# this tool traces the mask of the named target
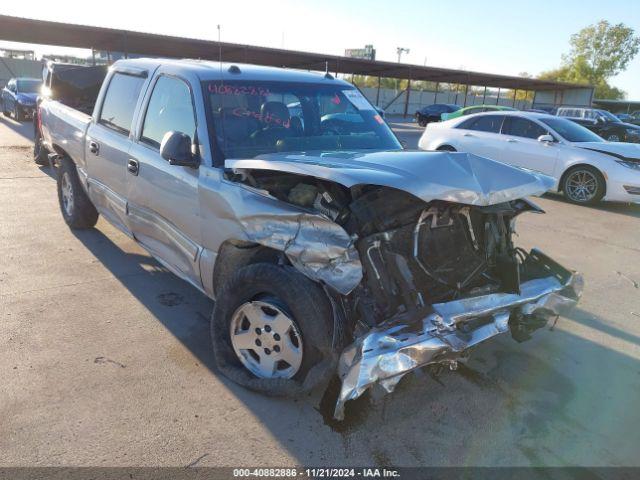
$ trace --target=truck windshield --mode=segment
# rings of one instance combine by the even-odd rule
[[[17,93],[39,93],[42,82],[37,79],[17,79]]]
[[[261,154],[280,152],[296,152],[318,150],[394,150],[403,148],[375,109],[358,90],[346,85],[328,85],[303,83],[234,81],[222,82],[206,82],[204,86],[213,123],[216,148],[224,158],[252,158]]]

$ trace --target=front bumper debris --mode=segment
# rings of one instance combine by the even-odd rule
[[[345,403],[362,395],[368,388],[377,382],[390,394],[405,374],[419,367],[437,363],[452,364],[463,355],[466,350],[486,340],[515,328],[521,328],[529,322],[539,328],[551,318],[564,314],[577,304],[583,289],[583,279],[581,275],[563,269],[535,249],[532,253],[538,258],[549,262],[549,276],[525,281],[520,285],[520,294],[498,293],[462,299],[433,305],[433,312],[423,319],[421,325],[396,323],[370,330],[345,349],[340,358],[338,372],[343,384],[335,407],[334,418],[343,420]],[[515,339],[517,332],[512,332]]]

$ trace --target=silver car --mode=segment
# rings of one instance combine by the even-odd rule
[[[93,228],[99,214],[136,240],[170,270],[215,300],[210,331],[218,370],[242,386],[268,394],[295,395],[326,383],[337,373],[342,383],[334,415],[342,419],[346,401],[356,398],[375,383],[391,392],[403,375],[421,366],[454,366],[470,347],[507,331],[519,342],[579,300],[582,277],[564,268],[537,250],[527,252],[512,243],[514,221],[521,213],[542,211],[525,197],[547,191],[553,182],[551,178],[464,153],[405,151],[377,111],[354,86],[326,75],[251,66],[192,61],[129,60],[117,62],[108,72],[91,117],[58,102],[45,100],[41,103],[42,141],[58,167],[58,190],[62,215],[71,228]]]

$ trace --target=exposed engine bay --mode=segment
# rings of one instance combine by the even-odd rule
[[[334,182],[295,173],[266,170],[227,170],[228,178],[292,205],[298,206],[327,218],[344,229],[357,253],[362,271],[359,283],[347,292],[334,292],[343,314],[352,344],[345,349],[340,358],[339,373],[343,383],[335,414],[336,418],[344,417],[344,402],[356,398],[376,382],[390,392],[404,374],[418,367],[433,364],[454,366],[470,347],[495,335],[508,332],[519,342],[530,338],[531,332],[544,326],[548,320],[576,304],[582,290],[582,278],[565,269],[537,250],[529,252],[515,246],[513,240],[515,218],[523,212],[545,213],[532,202],[519,198],[488,205],[473,205],[438,199],[426,202],[407,192],[387,186],[365,185],[344,186]],[[294,232],[289,243],[295,243],[300,235]]]
[[[283,201],[321,213],[343,227],[354,240],[362,264],[364,281],[346,298],[355,320],[372,327],[399,316],[406,318],[422,316],[433,303],[498,292],[518,293],[521,271],[528,253],[513,246],[512,225],[514,217],[525,211],[542,212],[538,207],[523,199],[484,207],[477,207],[441,201],[426,203],[405,192],[386,187],[369,186],[347,189],[331,182],[284,173],[258,171],[244,174],[240,180]]]

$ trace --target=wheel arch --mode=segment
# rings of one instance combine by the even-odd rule
[[[230,277],[236,270],[249,265],[259,263],[266,263],[287,265],[291,265],[285,254],[281,251],[255,243],[241,240],[229,239],[222,243],[217,253],[213,267],[212,292],[215,298],[218,294],[223,284],[225,279]]]
[[[595,165],[591,163],[583,162],[579,162],[568,166],[564,171],[560,177],[558,185],[558,192],[564,192],[564,181],[568,173],[573,170],[580,167],[589,167],[596,170],[602,177],[604,181],[604,194],[606,197],[607,189],[607,177],[603,171]]]

